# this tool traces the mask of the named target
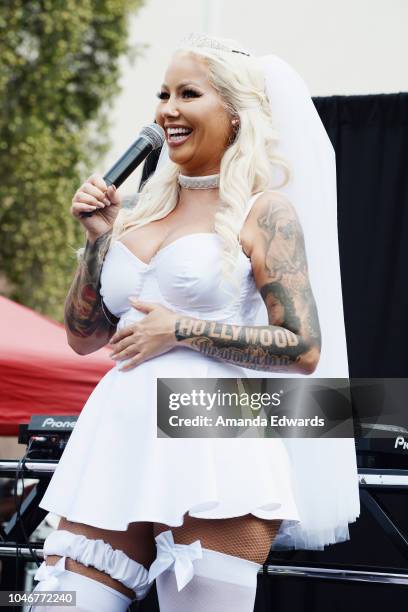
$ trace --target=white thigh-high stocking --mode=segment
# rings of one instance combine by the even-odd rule
[[[148,581],[148,571],[143,565],[133,560],[122,551],[113,549],[110,545],[102,540],[93,540],[81,535],[64,530],[56,530],[46,538],[43,549],[45,558],[49,555],[58,555],[62,557],[54,566],[46,565],[45,561],[40,565],[33,579],[40,581],[32,592],[47,591],[76,591],[76,606],[70,606],[70,610],[81,612],[125,612],[133,600],[116,590],[92,578],[65,569],[65,559],[68,557],[86,566],[91,566],[108,574],[135,592],[135,599],[139,600],[145,597],[151,586]],[[58,612],[61,606],[37,606],[33,604],[30,612]]]
[[[76,605],[67,607],[61,608],[61,604],[56,606],[51,603],[43,605],[32,605],[30,612],[58,612],[62,609],[78,612],[126,612],[131,604],[132,600],[125,595],[114,589],[109,587],[98,581],[86,576],[68,570],[64,570],[58,576],[58,584],[48,586],[48,579],[41,580],[32,593],[33,596],[37,595],[41,598],[41,591],[75,592],[76,601]],[[53,602],[50,594],[49,599],[38,599],[38,602],[45,601]]]
[[[257,585],[257,574],[262,565],[254,562],[201,547],[200,539],[189,545],[175,544],[171,530],[156,535],[157,556],[149,571],[149,583],[156,579],[157,592],[161,612],[253,612]]]

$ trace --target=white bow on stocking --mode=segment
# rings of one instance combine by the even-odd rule
[[[175,544],[172,532],[169,530],[159,534],[156,538],[157,546],[157,557],[150,567],[148,581],[150,583],[163,572],[168,569],[174,564],[174,569],[178,591],[182,590],[187,583],[191,580],[194,574],[194,567],[192,561],[202,558],[202,551],[200,539],[188,545],[180,544]]]

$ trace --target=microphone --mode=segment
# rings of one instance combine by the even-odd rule
[[[144,160],[152,151],[161,147],[165,139],[165,133],[163,129],[160,125],[154,123],[142,128],[140,134],[134,142],[121,157],[108,171],[103,177],[108,186],[113,185],[118,188],[134,170],[137,166],[141,164]],[[82,217],[91,217],[96,211],[92,212],[84,212],[79,215]]]

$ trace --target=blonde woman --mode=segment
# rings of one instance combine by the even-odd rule
[[[77,610],[125,611],[133,599],[143,600],[155,578],[162,612],[203,610],[249,612],[254,608],[257,572],[266,558],[277,533],[283,546],[316,548],[348,538],[348,525],[357,515],[355,458],[348,440],[328,458],[327,469],[343,480],[332,489],[327,484],[320,500],[306,494],[296,479],[298,456],[279,439],[164,439],[156,437],[156,378],[239,378],[245,376],[308,376],[317,372],[322,344],[327,347],[323,363],[337,358],[344,367],[345,346],[342,319],[330,318],[322,297],[324,324],[330,323],[333,341],[322,334],[312,285],[310,281],[303,230],[295,204],[284,192],[296,163],[279,155],[279,143],[284,144],[285,126],[278,134],[279,103],[273,116],[273,87],[281,97],[283,118],[293,89],[281,85],[298,82],[287,65],[277,59],[263,65],[234,41],[194,35],[178,46],[165,72],[154,119],[165,129],[168,156],[141,190],[136,208],[121,209],[121,195],[98,175],[91,176],[74,194],[71,212],[86,229],[86,247],[66,301],[66,328],[70,346],[80,354],[88,354],[111,342],[116,365],[98,384],[84,407],[40,507],[62,516],[59,527],[44,544],[45,561],[37,572],[38,589],[76,590]],[[341,305],[335,225],[331,219],[319,244],[325,261],[316,272],[333,287]],[[315,200],[316,209],[309,211],[316,225],[325,220]],[[301,167],[314,157],[311,137]],[[324,466],[313,476],[321,486],[327,474]],[[299,446],[306,467],[313,450]],[[310,96],[299,90],[300,101],[310,102]],[[321,184],[332,184],[333,175],[321,178]],[[276,79],[267,70],[274,64]],[[304,125],[303,142],[310,126]]]

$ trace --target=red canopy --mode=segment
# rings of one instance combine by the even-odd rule
[[[79,414],[90,393],[101,378],[115,364],[109,357],[109,350],[104,348],[85,356],[78,355],[68,346],[64,326],[4,297],[0,297],[0,435],[18,435],[18,423],[28,423],[32,414],[72,415]]]

